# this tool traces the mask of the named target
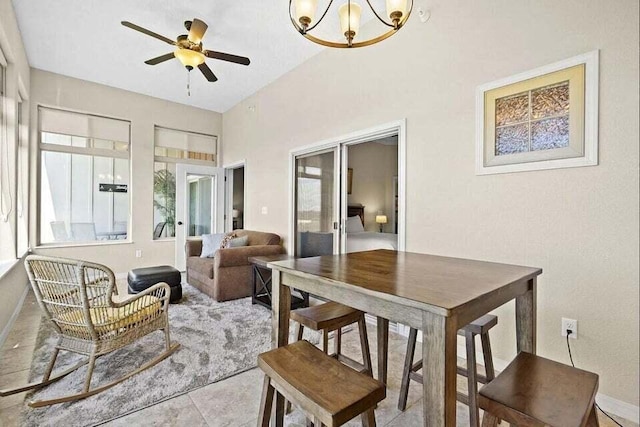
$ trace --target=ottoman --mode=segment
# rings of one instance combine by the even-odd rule
[[[182,297],[181,274],[178,270],[170,266],[160,266],[132,269],[128,274],[128,294],[136,294],[147,289],[152,286],[158,283],[163,282],[167,283],[171,288],[170,301],[172,303],[179,301]]]

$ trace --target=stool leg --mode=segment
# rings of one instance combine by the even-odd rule
[[[498,419],[493,415],[485,411],[483,417],[482,427],[497,427],[498,423]]]
[[[401,386],[398,404],[398,408],[401,412],[405,410],[408,396],[411,369],[413,365],[413,360],[417,338],[417,329],[410,328],[409,336],[402,377]]]
[[[334,346],[334,350],[337,357],[341,354],[341,339],[342,335],[341,332],[341,328],[339,328],[335,330],[334,334],[334,341],[335,339]]]
[[[597,409],[595,405],[596,404],[594,404],[591,409],[588,420],[587,421],[587,426],[592,427],[599,427],[599,422],[597,414]]]
[[[477,369],[475,351],[475,335],[469,331],[465,331],[466,344],[467,362],[468,395],[468,401],[470,421],[470,427],[479,427],[479,411],[477,401]]]
[[[322,332],[323,344],[322,349],[325,354],[328,354],[328,334],[329,336],[328,330],[324,329]]]
[[[361,418],[362,424],[363,427],[376,427],[376,423],[374,409],[370,409],[365,412],[361,414]]]
[[[482,347],[485,370],[486,378],[487,378],[487,384],[495,378],[495,372],[493,363],[490,343],[489,336],[488,332],[481,335],[481,343]]]
[[[298,341],[302,340],[303,334],[303,328],[302,324],[298,323],[296,323],[295,329],[297,338],[297,342]]]
[[[369,345],[365,318],[363,314],[358,321],[358,325],[360,336],[361,346],[363,358],[363,363],[367,372],[367,374],[373,377],[373,374],[371,358]]]
[[[273,400],[274,390],[273,386],[271,385],[269,376],[265,375],[264,380],[260,406],[259,415],[257,425],[259,427],[268,427],[270,422],[271,413]]]

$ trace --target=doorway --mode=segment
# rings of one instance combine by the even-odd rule
[[[225,190],[225,231],[228,232],[234,230],[245,228],[245,209],[246,203],[245,180],[245,162],[243,161],[224,168]]]
[[[185,272],[186,264],[184,247],[187,240],[199,239],[203,234],[220,233],[224,229],[223,212],[223,203],[219,196],[223,194],[224,188],[223,170],[219,168],[187,164],[177,164],[176,169],[176,245],[175,260],[177,269]]]
[[[294,240],[293,255],[302,257],[376,249],[389,249],[403,251],[405,247],[406,135],[406,124],[403,120],[378,127],[339,137],[334,140],[291,152],[291,204],[290,229]],[[376,163],[374,156],[384,165]],[[373,175],[377,179],[372,182]]]

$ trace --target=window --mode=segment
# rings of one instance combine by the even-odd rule
[[[175,237],[176,170],[177,163],[199,164],[209,166],[217,166],[217,137],[215,136],[164,128],[156,126],[155,130],[154,194],[154,223],[153,238],[158,239]]]
[[[6,114],[8,101],[6,96],[7,90],[7,63],[1,51],[0,52],[0,234],[2,236],[0,247],[0,264],[16,258],[15,237],[13,229],[13,183],[15,182],[13,174],[15,170],[13,166],[12,158],[13,150],[9,143],[9,136],[8,131],[9,125]]]
[[[17,187],[16,191],[17,197],[16,203],[17,215],[17,242],[18,256],[23,254],[29,249],[28,232],[29,204],[28,196],[29,188],[29,167],[28,162],[29,158],[28,139],[28,126],[24,119],[28,113],[27,106],[22,95],[18,94],[16,106],[16,116],[17,124],[16,128],[17,156]]]
[[[87,242],[127,239],[128,232],[130,199],[128,191],[129,179],[129,158],[130,122],[103,117],[39,107],[40,129],[40,228],[39,243],[44,244],[50,243]]]

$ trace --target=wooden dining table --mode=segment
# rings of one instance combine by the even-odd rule
[[[273,348],[288,345],[291,292],[293,288],[367,312],[379,318],[397,322],[423,331],[423,420],[425,426],[456,426],[456,412],[457,330],[474,320],[513,299],[516,301],[516,350],[536,353],[536,280],[543,270],[536,268],[465,259],[387,250],[376,250],[336,255],[294,259],[268,264],[272,271],[272,300]],[[273,426],[282,426],[284,415],[284,396],[277,395]]]

